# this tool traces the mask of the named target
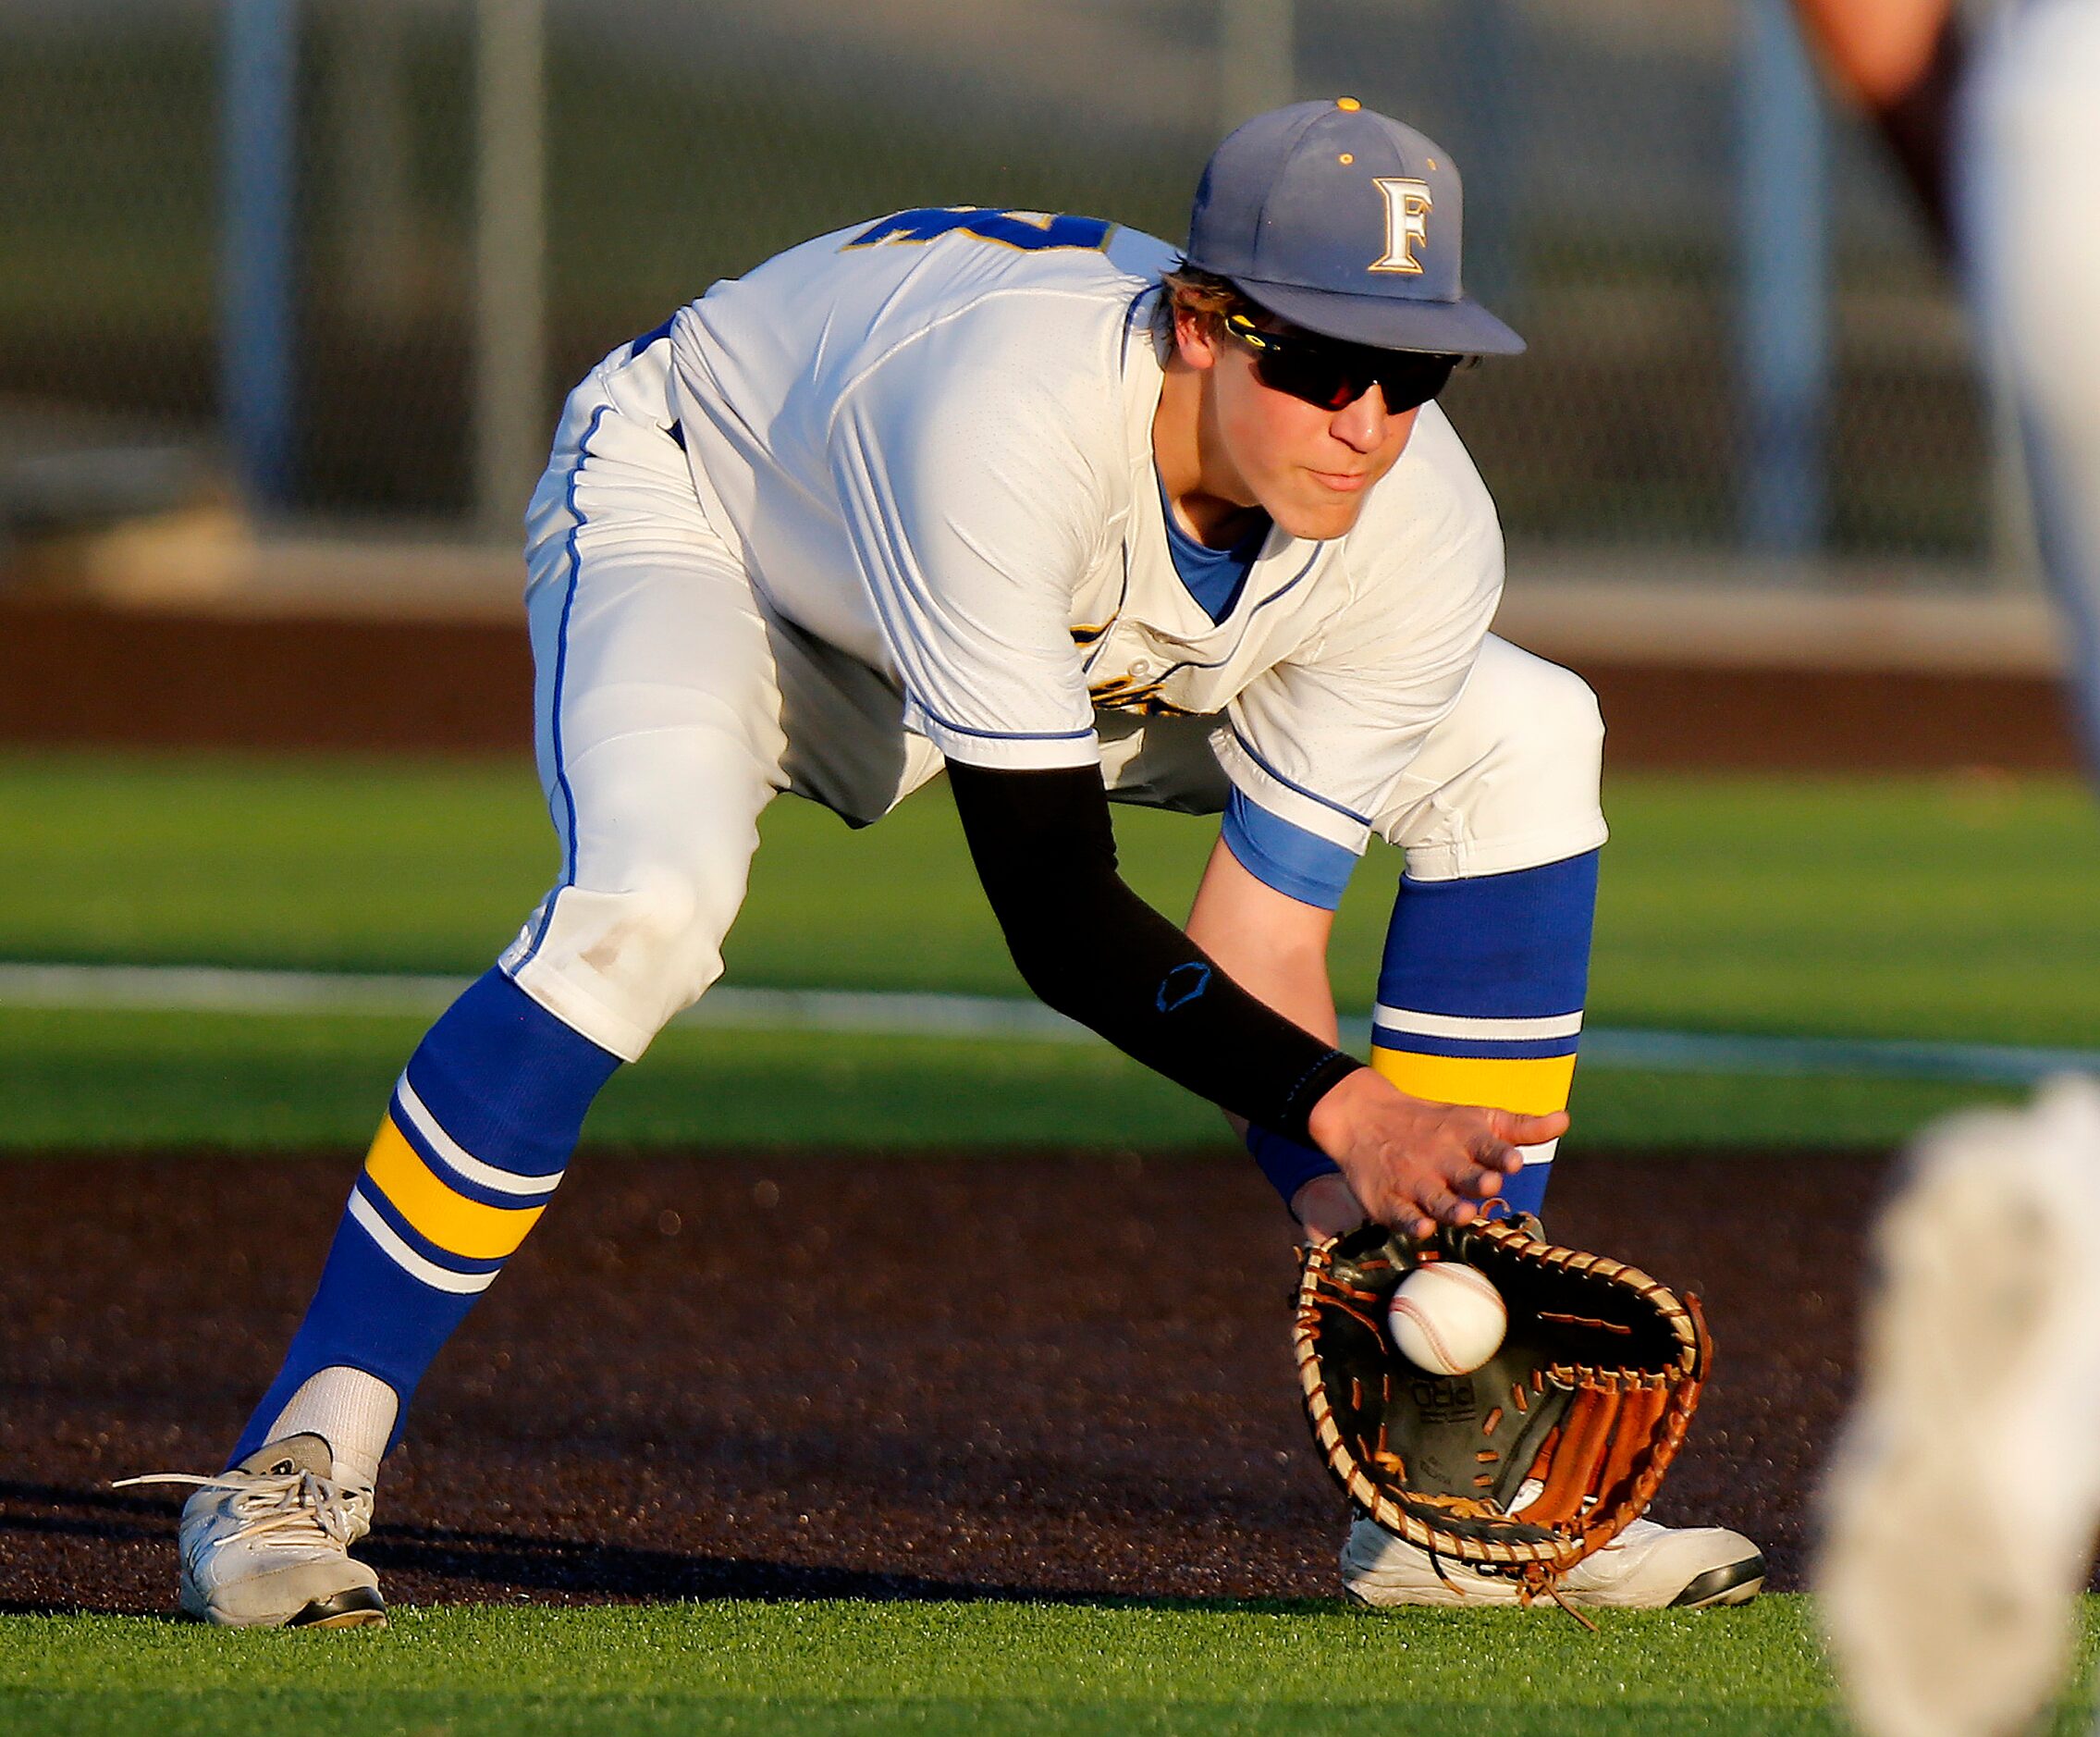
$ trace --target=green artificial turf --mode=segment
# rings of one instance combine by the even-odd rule
[[[2100,808],[2081,782],[1971,774],[1931,778],[1787,780],[1730,777],[1612,779],[1606,803],[1615,837],[1604,853],[1590,1013],[1593,1024],[1844,1036],[1909,1037],[2100,1047]]]
[[[1593,1024],[2079,1044],[2100,1034],[2100,817],[2072,780],[1613,778],[1590,1017]],[[0,757],[1,958],[185,962],[366,970],[478,970],[510,938],[559,865],[528,765],[18,753]],[[728,944],[729,982],[1021,993],[963,850],[952,806],[939,783],[878,825],[855,833],[813,806],[785,798],[768,810],[749,901]],[[1214,821],[1119,808],[1118,841],[1132,882],[1170,915],[1183,915],[1216,829]],[[1377,845],[1358,872],[1336,925],[1334,976],[1345,1004],[1369,1006],[1398,857]]]
[[[2070,780],[1615,778],[1589,1019],[1593,1026],[2089,1046],[2100,1029],[2100,818]],[[559,866],[527,765],[18,753],[0,758],[1,958],[473,974],[508,941]],[[1027,1043],[674,1030],[608,1090],[588,1129],[598,1141],[1182,1145],[1217,1139],[1210,1112],[1107,1052]],[[399,1019],[0,1011],[1,1143],[15,1146],[208,1141],[283,1146],[362,1140],[421,1022]],[[768,812],[749,903],[726,948],[730,984],[1023,994],[970,869],[945,790],[937,784],[878,825],[855,833],[812,806],[784,799]],[[1666,1075],[1590,1066],[1578,1077],[1578,1139],[1612,1145],[1879,1143],[1897,1140],[1939,1109],[2005,1091],[1897,1080]],[[1117,832],[1129,879],[1163,911],[1183,914],[1216,829],[1204,819],[1122,809]],[[1345,1007],[1368,1008],[1399,858],[1379,845],[1359,870],[1337,921],[1332,970]]]
[[[696,1730],[804,1733],[851,1731],[1234,1733],[1462,1730],[1480,1733],[1837,1732],[1844,1730],[1807,1599],[1775,1595],[1737,1612],[1606,1614],[1594,1636],[1556,1612],[1415,1612],[1394,1618],[1330,1605],[730,1603],[590,1609],[461,1608],[401,1610],[389,1632],[304,1636],[212,1632],[144,1619],[0,1617],[0,1722],[16,1737],[153,1731],[160,1736],[266,1728],[321,1733],[667,1732]],[[2054,1729],[2082,1732],[2086,1701],[2074,1693]]]
[[[585,1135],[594,1143],[879,1147],[1061,1145],[1152,1150],[1206,1145],[1236,1154],[1214,1110],[1104,1046],[671,1029],[638,1066],[621,1070],[593,1109]],[[284,1149],[365,1145],[424,1022],[402,1017],[301,1017],[0,1009],[0,1150],[197,1145]],[[1957,1084],[1840,1078],[1746,1078],[1595,1069],[1578,1074],[1571,1154],[1584,1147],[1767,1147],[1886,1145],[1941,1110],[2008,1093]]]
[[[62,755],[0,758],[0,870],[12,893],[0,905],[0,958],[300,967],[322,969],[479,972],[511,938],[561,867],[555,838],[529,765],[190,757],[168,758]],[[726,946],[730,982],[1025,995],[970,865],[945,785],[937,782],[878,825],[855,832],[814,805],[787,797],[767,810],[750,895]],[[1124,867],[1142,892],[1177,918],[1184,915],[1217,828],[1215,820],[1119,809]],[[1357,1000],[1367,1004],[1394,863],[1383,874],[1367,873],[1354,901]]]

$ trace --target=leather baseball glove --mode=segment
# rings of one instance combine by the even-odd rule
[[[1617,1261],[1546,1243],[1529,1217],[1443,1227],[1421,1244],[1374,1226],[1305,1249],[1296,1304],[1295,1340],[1308,1423],[1328,1467],[1352,1501],[1390,1532],[1441,1558],[1518,1581],[1523,1600],[1556,1595],[1558,1578],[1642,1513],[1680,1448],[1711,1365],[1713,1349],[1696,1298],[1680,1299],[1650,1275]],[[1412,1268],[1431,1260],[1463,1261],[1483,1272],[1508,1308],[1507,1335],[1491,1361],[1467,1376],[1433,1375],[1406,1361],[1385,1326],[1393,1293]]]

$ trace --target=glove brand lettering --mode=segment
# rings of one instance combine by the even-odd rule
[[[1408,1396],[1425,1420],[1441,1424],[1468,1422],[1479,1413],[1473,1382],[1465,1378],[1419,1378],[1409,1381],[1407,1388]]]

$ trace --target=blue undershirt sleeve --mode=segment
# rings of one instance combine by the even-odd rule
[[[1316,835],[1262,808],[1235,788],[1228,803],[1222,828],[1223,841],[1237,861],[1259,881],[1292,898],[1331,911],[1338,907],[1358,856],[1345,846]]]
[[[1287,1209],[1303,1185],[1319,1176],[1341,1174],[1333,1161],[1317,1149],[1250,1123],[1245,1136],[1245,1143],[1264,1176],[1274,1188]]]

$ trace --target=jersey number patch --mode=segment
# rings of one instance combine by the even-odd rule
[[[1115,225],[1108,221],[1088,216],[976,207],[939,207],[903,211],[877,222],[844,245],[849,249],[892,243],[926,244],[952,232],[964,232],[984,240],[1025,251],[1062,249],[1102,251]]]

